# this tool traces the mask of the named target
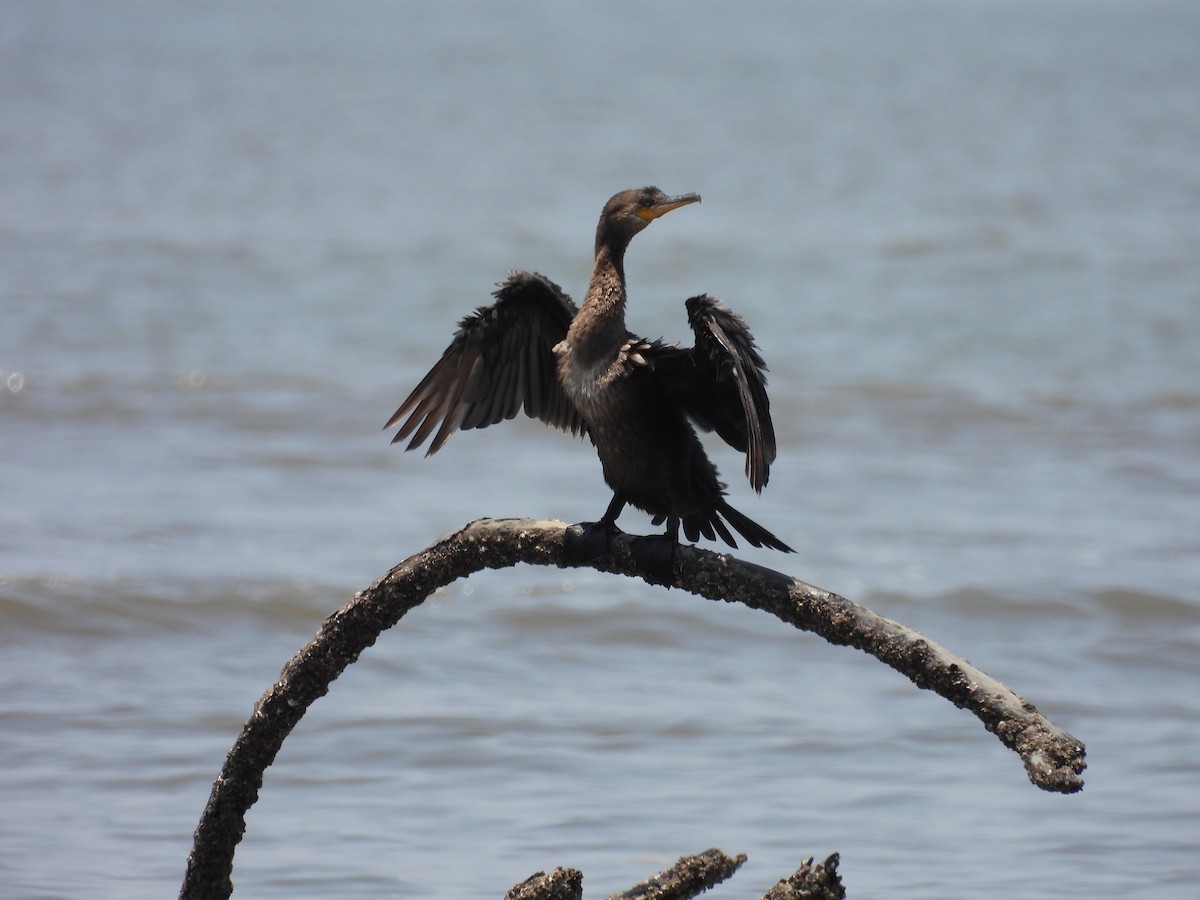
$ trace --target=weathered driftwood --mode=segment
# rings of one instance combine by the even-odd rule
[[[233,853],[244,832],[246,811],[255,803],[265,770],[309,706],[329,689],[330,683],[388,628],[437,589],[482,569],[508,567],[520,562],[543,565],[577,565],[563,556],[564,522],[482,518],[401,563],[371,587],[359,593],[325,621],[317,635],[286,664],[278,681],[263,695],[226,760],[198,825],[180,896],[188,900],[230,897]],[[679,547],[673,586],[711,599],[744,603],[834,643],[861,648],[923,687],[974,713],[993,734],[1022,757],[1030,781],[1044,790],[1070,793],[1083,788],[1084,745],[1042,716],[1035,708],[1001,683],[912,630],[838,596],[766,568],[691,546]],[[629,537],[616,537],[610,554],[585,563],[598,570],[643,577],[629,551]]]

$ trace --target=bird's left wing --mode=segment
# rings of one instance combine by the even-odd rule
[[[745,472],[754,489],[760,492],[768,481],[770,465],[776,457],[776,442],[766,390],[766,366],[743,319],[712,297],[701,295],[686,300],[689,322],[695,335],[695,345],[656,361],[656,369],[665,376],[668,390],[700,428],[714,430],[729,444],[746,455]]]
[[[494,291],[495,302],[462,319],[454,338],[439,360],[383,427],[401,426],[392,443],[413,436],[406,449],[415,449],[433,435],[427,455],[437,452],[456,430],[485,427],[514,417],[523,406],[525,413],[559,429],[581,435],[586,430],[582,418],[560,388],[553,347],[565,338],[577,307],[555,283],[537,273],[514,272]]]

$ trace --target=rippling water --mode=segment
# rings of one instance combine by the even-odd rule
[[[1085,792],[1062,798],[1029,787],[1017,759],[967,716],[860,654],[790,632],[760,614],[590,573],[523,568],[471,577],[411,613],[316,703],[272,767],[234,864],[239,896],[496,896],[537,869],[581,867],[590,897],[622,889],[683,854],[714,846],[751,855],[745,870],[713,896],[753,896],[810,856],[839,851],[851,896],[1192,897],[1199,895],[1200,461],[1200,15],[1191,3],[922,3],[544,8],[532,4],[161,6],[40,3],[10,8],[0,31],[0,493],[7,513],[0,537],[0,897],[160,897],[174,894],[210,784],[255,700],[326,615],[405,556],[479,515],[595,518],[608,500],[592,450],[527,422],[459,436],[433,460],[391,449],[379,426],[507,267],[537,268],[580,295],[598,208],[615,189],[651,182],[706,198],[642,234],[630,251],[631,326],[650,336],[684,337],[682,298],[706,289],[746,314],[770,363],[781,455],[762,499],[740,484],[735,454],[714,452],[741,508],[799,549],[795,558],[749,550],[741,555],[848,595],[920,629],[1013,687],[1089,746]]]

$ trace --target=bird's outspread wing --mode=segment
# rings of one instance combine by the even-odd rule
[[[776,443],[766,390],[766,366],[743,319],[712,297],[701,295],[686,300],[689,322],[695,335],[695,345],[672,359],[663,359],[656,368],[667,377],[668,388],[699,428],[716,431],[723,440],[746,455],[745,472],[754,489],[760,493],[768,481],[770,465],[776,457]]]
[[[575,303],[553,282],[538,273],[512,272],[494,293],[495,302],[462,319],[455,336],[439,360],[387,422],[384,429],[401,425],[392,443],[412,436],[406,450],[415,449],[433,435],[427,455],[437,452],[456,430],[485,427],[514,417],[520,409],[552,426],[579,435],[585,431],[583,420],[561,389],[553,347],[563,339],[576,312]]]

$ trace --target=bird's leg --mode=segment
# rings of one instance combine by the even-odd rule
[[[619,494],[614,492],[614,495],[600,521],[596,524],[604,526],[607,530],[614,531],[619,531],[614,524],[628,502]]]
[[[631,553],[651,582],[670,587],[673,581],[680,520],[678,515],[672,514],[667,517],[667,529],[665,534],[633,538],[630,543]]]
[[[615,493],[604,514],[598,522],[590,523],[580,523],[567,528],[564,538],[564,552],[568,561],[582,563],[611,552],[611,537],[621,533],[615,522],[627,502],[620,494]]]

